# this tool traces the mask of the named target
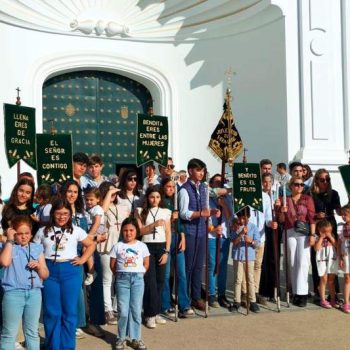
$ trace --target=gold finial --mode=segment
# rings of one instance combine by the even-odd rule
[[[19,96],[20,91],[21,91],[19,87],[16,88],[17,94],[16,101],[16,105],[19,105],[17,106],[21,105],[20,94]]]
[[[243,159],[243,163],[247,163],[246,151],[247,152],[248,151],[245,147],[243,150],[243,157],[242,161]]]
[[[150,100],[149,98],[147,102],[148,104],[148,114],[151,116],[153,116],[154,112],[153,109],[153,104],[154,100],[150,98]]]
[[[57,130],[54,125],[54,119],[50,119],[50,120],[47,121],[50,122],[51,122],[50,133],[53,137],[57,132]]]

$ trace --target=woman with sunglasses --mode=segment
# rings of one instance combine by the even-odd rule
[[[138,188],[137,175],[134,170],[129,169],[123,173],[120,178],[119,184],[118,201],[119,205],[127,206],[131,216],[134,216],[136,208],[139,206],[139,199],[140,201]]]
[[[307,303],[308,287],[308,274],[310,262],[310,246],[315,245],[315,209],[313,201],[309,195],[303,194],[304,184],[302,177],[292,177],[289,184],[291,195],[287,197],[285,203],[281,203],[280,199],[276,201],[276,206],[279,206],[279,221],[283,223],[286,231],[288,250],[288,260],[291,284],[294,297],[293,304],[300,307],[305,307]]]
[[[313,199],[316,213],[315,217],[317,222],[323,219],[327,219],[332,225],[332,232],[337,240],[338,236],[337,231],[337,222],[335,218],[335,213],[340,216],[340,207],[341,209],[340,198],[338,192],[332,188],[330,174],[326,169],[322,168],[316,171],[310,190],[310,194]],[[317,298],[319,295],[318,287],[319,283],[319,279],[316,262],[316,252],[312,249],[311,254],[312,273],[314,288],[314,292]],[[339,286],[337,278],[335,284],[337,294],[339,291]]]
[[[51,350],[72,349],[76,348],[75,340],[76,336],[77,315],[78,311],[77,305],[82,283],[81,267],[92,254],[95,248],[93,241],[89,238],[84,230],[72,223],[72,208],[70,203],[65,199],[57,199],[52,205],[50,216],[50,220],[47,226],[39,229],[34,239],[34,243],[41,243],[43,246],[44,254],[50,275],[48,279],[44,281],[43,296],[43,301],[45,337],[45,347]],[[77,254],[77,247],[79,241],[86,249],[80,258]]]

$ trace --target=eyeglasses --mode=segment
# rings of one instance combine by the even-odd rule
[[[294,183],[292,184],[296,187],[304,187],[305,186],[304,183]]]
[[[330,183],[331,180],[330,177],[325,177],[327,178],[320,178],[317,180],[321,183]]]
[[[132,182],[130,181],[135,181],[136,182],[137,181],[137,177],[135,176],[130,176],[132,177],[128,177],[127,180],[127,181]]]
[[[68,213],[54,213],[54,216],[57,217],[69,217],[70,215],[69,211]]]
[[[175,165],[171,164],[172,165],[167,165],[167,168],[174,169],[175,167]]]

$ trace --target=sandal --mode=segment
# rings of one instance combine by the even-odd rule
[[[326,300],[321,300],[320,302],[320,306],[327,309],[331,309],[332,307],[332,305]]]

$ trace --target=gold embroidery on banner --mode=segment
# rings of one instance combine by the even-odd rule
[[[127,119],[128,117],[128,106],[125,106],[125,105],[121,107],[121,109],[120,114],[123,119]]]
[[[65,112],[66,116],[71,117],[73,117],[75,115],[76,109],[73,104],[70,103],[66,105],[64,111],[65,109]]]

